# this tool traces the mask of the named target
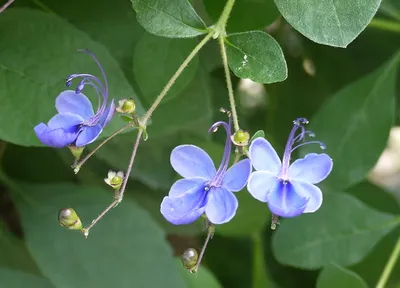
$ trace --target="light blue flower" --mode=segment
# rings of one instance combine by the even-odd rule
[[[330,173],[332,169],[333,163],[332,159],[325,153],[320,154],[312,153],[308,154],[303,158],[297,160],[290,164],[291,153],[298,147],[308,144],[316,143],[320,145],[323,150],[326,146],[321,142],[316,141],[304,142],[292,147],[296,143],[302,142],[307,135],[313,137],[314,135],[311,131],[307,131],[303,126],[309,122],[304,118],[300,118],[294,121],[294,125],[287,142],[282,162],[274,149],[268,141],[263,138],[258,138],[253,141],[249,148],[249,157],[256,171],[251,174],[247,185],[247,189],[253,197],[263,202],[267,202],[270,210],[275,215],[283,217],[294,217],[304,213],[312,213],[318,210],[322,204],[323,198],[321,190],[315,185],[325,179]],[[298,129],[301,132],[296,136]]]
[[[79,50],[89,54],[95,60],[101,71],[104,80],[104,84],[96,77],[90,74],[73,74],[67,78],[66,85],[70,86],[73,79],[78,78],[82,79],[75,90],[67,90],[60,93],[56,99],[56,108],[58,112],[47,124],[41,123],[34,127],[34,131],[41,142],[46,145],[52,147],[60,148],[70,146],[82,147],[95,141],[112,118],[115,111],[114,99],[108,105],[108,85],[105,73],[99,62],[93,54],[86,50]],[[99,105],[95,114],[92,104],[86,96],[81,92],[87,84],[95,88],[99,98]]]
[[[232,192],[237,192],[244,188],[251,172],[251,165],[249,159],[242,160],[228,168],[231,153],[230,124],[221,121],[214,124],[209,131],[216,131],[217,127],[221,126],[226,130],[227,136],[223,157],[217,171],[212,160],[206,152],[197,146],[191,145],[181,145],[173,149],[170,159],[171,164],[175,171],[181,175],[184,179],[180,179],[173,184],[168,195],[163,200],[161,204],[161,213],[171,223],[177,225],[192,223],[205,213],[209,221],[214,224],[222,224],[231,220],[234,216],[238,207],[238,200]]]

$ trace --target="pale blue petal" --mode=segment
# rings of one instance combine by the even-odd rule
[[[303,159],[298,159],[291,164],[289,168],[289,179],[300,180],[314,184],[318,183],[325,179],[330,173],[332,169],[333,163],[332,159],[326,154],[309,153]]]
[[[205,212],[209,221],[215,224],[221,224],[229,222],[234,216],[238,207],[238,202],[234,194],[222,187],[216,188],[218,187],[212,187],[209,192],[208,202],[206,206]]]
[[[191,178],[189,179],[181,179],[176,181],[171,187],[168,195],[171,197],[176,197],[181,195],[194,187],[203,188],[205,187],[205,180],[202,178]]]
[[[309,199],[307,203],[306,207],[303,213],[312,213],[316,211],[321,207],[323,200],[323,195],[319,187],[316,186],[307,182],[292,180],[291,182],[296,192],[303,197],[307,198]]]
[[[73,133],[63,130],[65,129],[60,128],[56,129],[51,129],[46,125],[43,123],[41,123],[35,127],[34,126],[34,130],[39,140],[44,144],[51,147],[58,148],[62,148],[67,146],[71,144],[75,141],[77,134],[78,133],[72,132]]]
[[[268,204],[270,211],[274,214],[278,216],[285,217],[295,217],[303,213],[306,207],[308,200],[309,199],[298,194],[294,186],[289,182],[285,182],[279,181],[275,187],[271,191],[267,196],[268,200]]]
[[[262,171],[266,171],[277,174],[280,172],[281,166],[281,161],[278,156],[276,152],[270,143],[266,139],[259,137],[252,142],[249,148],[249,157],[253,166],[257,170]]]
[[[115,104],[113,99],[109,105],[108,105],[103,114],[101,117],[99,122],[102,127],[105,127],[111,120],[115,112]]]
[[[223,180],[223,185],[228,191],[232,191],[236,192],[242,190],[245,186],[247,182],[251,172],[251,164],[249,159],[244,159],[235,164],[227,170]]]
[[[175,210],[174,206],[172,205],[173,203],[173,199],[172,201],[170,197],[164,197],[163,201],[162,201],[160,209],[161,213],[164,217],[166,220],[175,225],[180,225],[189,224],[195,221],[204,213],[205,207],[201,207],[197,209],[193,210],[188,213],[183,213]]]
[[[205,183],[204,179],[198,178],[191,179],[181,179],[175,182],[172,186],[169,192],[169,197],[171,200],[171,206],[177,211],[183,213],[187,213],[192,210],[197,209],[206,205],[206,198]]]
[[[192,145],[180,145],[173,149],[171,154],[170,159],[171,164],[175,171],[185,178],[190,178],[199,177],[203,178],[207,180],[211,180],[216,174],[216,170],[213,162],[207,153],[202,149],[196,146]]]
[[[81,131],[76,141],[75,146],[80,147],[87,145],[95,141],[102,131],[102,126],[98,124],[99,125],[93,126],[85,126],[81,128]]]
[[[76,94],[76,92],[72,90],[68,90],[61,92],[58,96],[56,100],[56,108],[59,113],[70,113],[80,115],[85,121],[94,115],[93,107],[89,99],[82,93]]]
[[[268,200],[268,195],[275,186],[277,185],[278,179],[276,175],[272,173],[264,171],[254,171],[250,176],[249,181],[248,179],[247,189],[252,196],[256,199],[262,202],[267,202]]]
[[[71,132],[76,130],[77,126],[81,124],[83,120],[79,115],[68,113],[64,113],[62,114],[57,114],[50,119],[48,123],[48,127],[52,130],[61,128],[67,131]]]

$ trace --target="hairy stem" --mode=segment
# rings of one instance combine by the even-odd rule
[[[376,286],[376,288],[385,288],[388,280],[391,274],[400,255],[400,237],[399,237],[392,252],[386,265]]]
[[[228,0],[225,6],[217,23],[218,26],[224,30],[225,30],[226,25],[232,9],[235,2],[235,0]]]

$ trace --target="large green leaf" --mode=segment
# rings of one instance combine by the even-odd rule
[[[374,165],[386,146],[390,130],[394,123],[395,113],[395,85],[398,60],[398,54],[393,59],[372,73],[346,87],[330,98],[318,111],[312,119],[309,129],[315,133],[318,139],[324,142],[327,147],[326,153],[330,155],[334,162],[333,171],[326,181],[333,187],[344,189],[363,180],[367,173]],[[311,151],[315,152],[315,146],[307,145],[300,152],[304,155]]]
[[[93,229],[87,240],[81,233],[70,231],[57,225],[57,210],[69,205],[75,209],[84,223],[88,223],[102,211],[114,196],[112,191],[107,192],[98,188],[88,188],[64,184],[40,186],[24,184],[21,188],[13,187],[19,191],[15,196],[25,234],[26,245],[43,273],[48,278],[58,287],[113,287],[117,281],[119,287],[132,287],[132,283],[139,287],[186,287],[175,265],[171,250],[166,241],[164,233],[149,216],[149,214],[128,198],[116,208],[103,218]]]
[[[254,30],[261,30],[276,20],[279,15],[279,12],[273,0],[236,0],[227,24],[227,28],[228,32],[242,32]],[[227,1],[204,0],[204,4],[208,13],[215,23],[217,21]]]
[[[145,34],[139,42],[135,50],[133,66],[135,77],[142,94],[148,105],[151,105],[169,80],[178,68],[187,57],[196,45],[196,41],[191,39],[171,39],[154,36],[150,34]],[[195,57],[181,75],[168,92],[167,96],[164,98],[163,103],[177,96],[185,87],[189,85],[196,73],[199,62],[197,57]]]
[[[249,31],[251,32],[238,33],[229,35],[226,39],[228,62],[230,67],[236,76],[243,78],[248,78],[256,82],[267,83],[281,82],[287,78],[287,68],[285,59],[282,50],[277,42],[271,36],[264,32],[258,31]]]
[[[0,288],[17,288],[26,287],[49,288],[56,288],[46,278],[26,273],[18,270],[14,270],[5,268],[0,268]]]
[[[191,273],[184,269],[180,260],[181,259],[176,259],[177,265],[181,272],[182,276],[187,284],[187,288],[205,288],[203,287],[212,288],[222,288],[222,287],[211,271],[206,267],[203,265],[200,266],[198,272],[195,274]]]
[[[32,128],[41,122],[46,122],[56,113],[55,106],[55,99],[59,93],[66,89],[65,84],[66,77],[73,73],[92,73],[99,76],[99,71],[94,62],[87,54],[75,52],[78,49],[87,48],[93,52],[102,64],[108,76],[109,83],[110,97],[119,98],[134,97],[138,104],[139,113],[144,113],[134,92],[115,61],[101,44],[95,42],[87,35],[62,19],[56,16],[35,10],[15,8],[5,12],[0,19],[0,45],[2,49],[0,53],[0,98],[2,102],[0,109],[0,138],[7,141],[21,145],[30,146],[41,146]],[[101,136],[105,136],[123,125],[123,121],[116,117]],[[95,91],[85,90],[85,94],[92,96],[96,99]]]
[[[176,0],[172,1],[168,0],[131,0],[133,7],[137,14],[137,20],[147,31],[156,35],[161,36],[175,38],[180,38],[193,37],[207,32],[205,24],[197,14],[188,0]]]
[[[295,2],[288,0],[275,0],[276,5],[283,16],[293,27],[305,36],[315,42],[332,46],[345,47],[350,43],[364,30],[375,14],[380,4],[381,0],[366,0],[362,2],[343,0],[299,0]]]
[[[318,279],[317,284],[317,288],[335,288],[339,287],[344,288],[366,288],[368,287],[364,280],[360,276],[353,272],[345,268],[335,264],[331,264],[324,267]]]
[[[357,263],[370,253],[373,247],[388,233],[400,224],[400,217],[377,211],[367,206],[358,200],[349,195],[335,192],[337,193],[325,193],[323,205],[318,212],[311,214],[305,214],[299,217],[282,221],[273,238],[273,248],[275,256],[280,263],[306,269],[315,269],[320,268],[332,262],[345,266]]]

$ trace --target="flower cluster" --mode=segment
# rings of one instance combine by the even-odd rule
[[[67,87],[71,86],[73,79],[78,78],[82,79],[75,90],[67,90],[60,93],[56,99],[56,107],[58,114],[51,118],[47,124],[41,123],[34,127],[34,131],[41,142],[46,145],[51,147],[60,148],[70,146],[82,147],[95,141],[102,131],[105,126],[109,123],[113,116],[115,111],[114,99],[108,103],[108,85],[105,73],[99,62],[93,54],[86,50],[80,50],[87,53],[94,59],[100,70],[104,79],[104,84],[96,77],[90,74],[73,74],[68,77],[66,81]],[[99,103],[96,113],[94,113],[92,104],[86,96],[82,92],[86,84],[95,88],[98,95]]]

